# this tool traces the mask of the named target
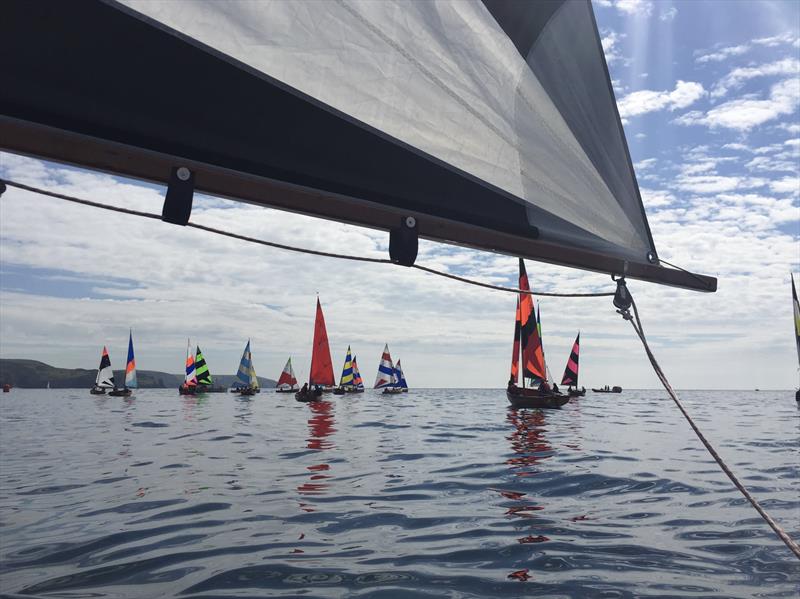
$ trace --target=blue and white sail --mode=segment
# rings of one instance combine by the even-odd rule
[[[394,367],[388,348],[388,344],[386,344],[380,362],[374,387],[375,389],[395,386],[396,381]]]
[[[233,382],[232,387],[235,388],[249,387],[251,384],[251,372],[253,372],[250,348],[250,341],[249,339],[243,353],[240,362],[235,381]]]
[[[395,386],[400,389],[407,390],[408,388],[408,384],[403,373],[401,365],[401,362],[398,358],[395,368],[395,375],[397,379]]]

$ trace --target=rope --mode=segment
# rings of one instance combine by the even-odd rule
[[[390,260],[383,258],[375,258],[334,253],[287,245],[255,238],[192,222],[188,222],[187,227],[247,242],[279,249],[312,255],[354,261],[384,264],[396,264]],[[63,194],[8,180],[0,180],[0,185],[4,184],[31,192],[78,204],[110,211],[157,220],[161,220],[161,215],[155,213],[139,211],[100,203]],[[420,265],[414,264],[412,267],[427,273],[484,288],[500,291],[533,295],[533,291],[495,285],[476,281]],[[614,292],[582,293],[569,293],[541,292],[537,291],[535,295],[553,297],[594,297],[613,296]]]
[[[684,408],[649,347],[645,337],[637,307],[632,297],[630,297],[636,322],[628,309],[618,311],[624,319],[630,322],[644,346],[645,351],[655,372],[662,384],[697,436],[722,470],[736,487],[798,559],[800,559],[800,547],[764,509],[739,480],[703,434]]]

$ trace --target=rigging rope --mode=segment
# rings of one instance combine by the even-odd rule
[[[703,434],[685,409],[649,347],[643,329],[637,307],[630,294],[629,297],[634,313],[633,317],[628,309],[617,310],[625,320],[629,321],[643,344],[645,351],[656,374],[664,387],[699,439],[723,471],[736,487],[798,559],[800,559],[800,547],[764,509],[739,480]]]
[[[738,489],[799,560],[800,558],[800,547],[762,507],[737,478],[687,413],[660,367],[646,340],[636,304],[628,292],[630,304],[634,311],[633,317],[628,308],[617,310],[625,320],[629,320],[643,344],[646,353],[655,372],[662,384],[697,436],[723,471]],[[333,253],[296,247],[258,239],[195,223],[190,222],[185,226],[248,242],[306,254],[356,261],[386,264],[395,264],[390,260]],[[0,196],[4,190],[3,184],[35,193],[79,204],[111,211],[157,220],[161,220],[161,215],[114,206],[74,197],[12,181],[0,179]],[[483,283],[416,264],[414,268],[432,274],[476,286],[506,292],[531,294],[535,292]],[[538,291],[537,295],[555,297],[592,297],[615,296],[614,292],[586,293],[551,293]],[[659,260],[671,266],[684,270],[663,260]]]
[[[307,254],[353,261],[387,264],[394,264],[391,260],[383,258],[376,258],[333,253],[287,245],[255,238],[196,223],[190,222],[185,226],[223,236],[270,247]],[[580,293],[563,293],[522,290],[515,288],[494,285],[469,279],[420,265],[414,264],[412,268],[435,275],[484,288],[513,293],[535,294],[540,296],[557,297],[596,297],[613,296],[614,292]],[[74,203],[101,209],[157,220],[161,221],[161,215],[154,213],[134,210],[100,203],[63,194],[8,180],[0,180],[1,183],[24,190]]]

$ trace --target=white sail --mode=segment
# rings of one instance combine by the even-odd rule
[[[393,386],[396,382],[394,366],[388,349],[388,344],[386,344],[380,362],[374,388],[381,388]]]
[[[106,347],[104,347],[102,352],[100,365],[97,373],[95,385],[98,387],[107,388],[115,388],[116,386],[114,378],[114,375],[109,356]]]

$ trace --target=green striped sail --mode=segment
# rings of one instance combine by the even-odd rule
[[[207,366],[206,362],[198,345],[196,349],[195,366],[195,371],[198,384],[210,386],[213,384],[213,379]]]

